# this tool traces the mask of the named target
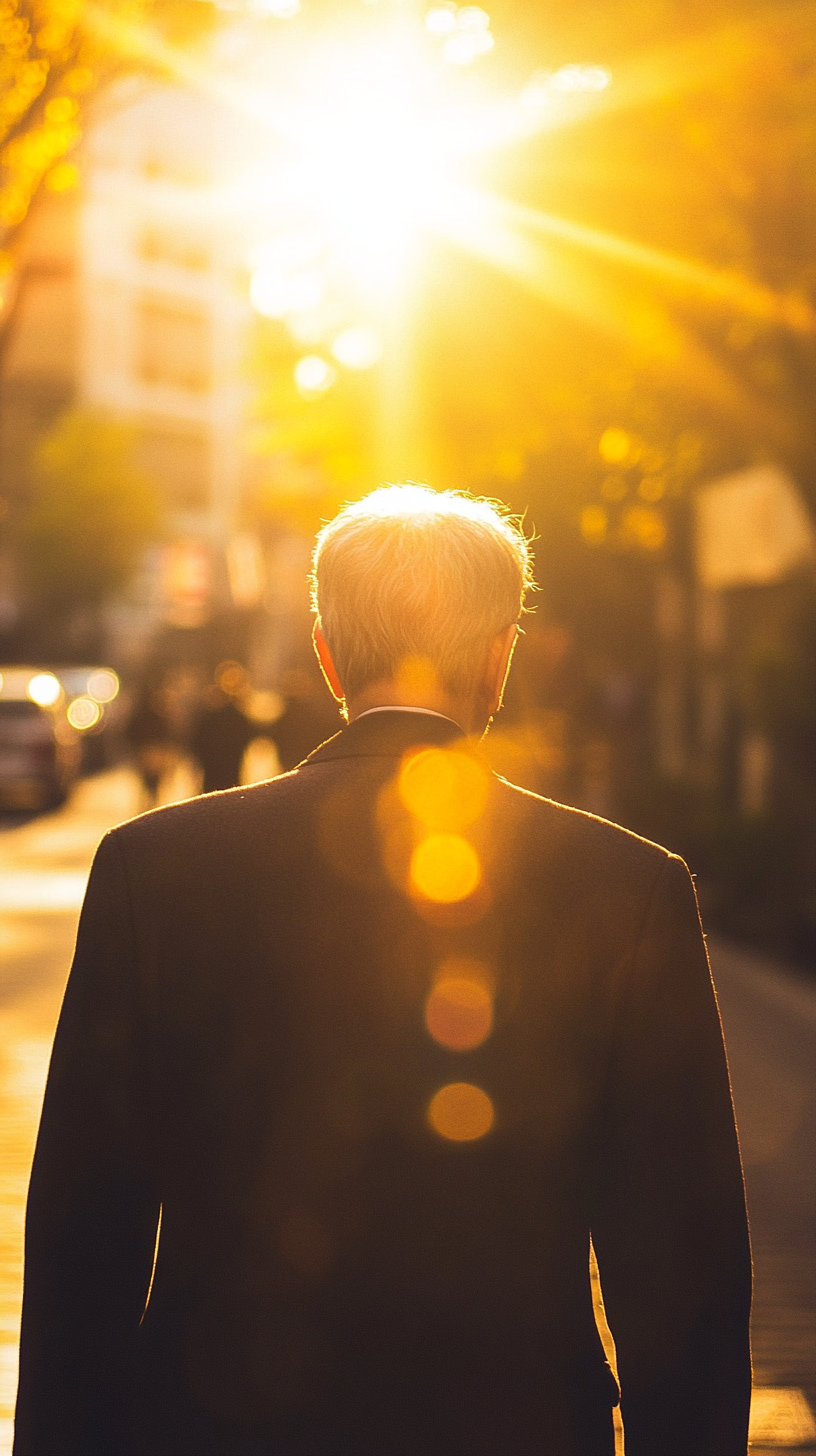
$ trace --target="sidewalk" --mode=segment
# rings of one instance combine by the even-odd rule
[[[58,812],[0,833],[0,1456],[10,1453],[17,1372],[17,1347],[21,1294],[23,1227],[28,1178],[54,1030],[72,954],[78,915],[94,851],[106,830],[138,811],[138,782],[126,769],[81,782],[67,805]]]
[[[758,1421],[756,1451],[785,1448],[816,1453],[816,1252],[816,983],[742,949],[712,937],[710,950],[725,1032],[744,1161],[754,1261],[755,1281],[752,1327],[755,1385],[762,1391],[753,1402],[756,1419],[762,1410],[763,1445]]]

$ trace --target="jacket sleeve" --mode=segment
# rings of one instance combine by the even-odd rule
[[[158,1195],[146,1164],[139,1094],[140,1020],[135,989],[135,956],[127,887],[116,833],[105,838],[96,856],[82,912],[76,949],[54,1043],[28,1197],[22,1332],[14,1456],[112,1456],[119,1448],[123,1385],[149,1286],[159,1211]]]
[[[751,1261],[742,1172],[722,1032],[693,886],[683,860],[668,855],[653,891],[637,947],[620,988],[601,1134],[600,1175],[592,1228],[608,1319],[616,1345],[627,1456],[745,1456],[751,1389],[749,1330]]]

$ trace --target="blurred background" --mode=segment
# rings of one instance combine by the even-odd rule
[[[813,6],[625,0],[540,7],[500,0],[491,8],[383,0],[230,0],[217,7],[202,0],[5,0],[0,12],[2,71],[0,394],[0,667],[110,669],[122,687],[108,705],[65,681],[45,712],[56,716],[62,774],[112,763],[129,747],[152,782],[190,749],[198,721],[217,705],[246,709],[288,768],[338,721],[311,659],[305,578],[310,542],[321,519],[383,479],[413,478],[498,496],[523,515],[535,538],[539,592],[492,748],[500,768],[527,786],[612,817],[684,853],[698,875],[708,923],[806,961],[816,945],[816,582],[814,396],[816,182]],[[7,672],[0,730],[21,751],[26,685]],[[32,808],[33,786],[16,783],[10,744],[0,759],[0,792],[8,809]]]
[[[306,574],[314,530],[344,502],[387,480],[415,479],[501,498],[534,534],[538,593],[516,656],[506,705],[487,742],[496,767],[519,784],[612,818],[682,853],[695,874],[707,928],[728,938],[722,969],[760,999],[732,1012],[756,1115],[756,1157],[771,1185],[776,1153],[792,1159],[814,1102],[804,1048],[812,1043],[814,1004],[805,994],[816,963],[816,136],[816,4],[738,0],[489,1],[489,7],[405,0],[0,0],[0,810],[7,875],[2,923],[19,987],[44,986],[41,1000],[6,1002],[21,1097],[8,1200],[19,1211],[41,1078],[90,854],[105,826],[144,807],[286,770],[341,725],[312,655]],[[797,1351],[815,1329],[816,1294],[803,1295],[802,1246],[775,1291]],[[758,989],[768,959],[795,969],[791,1004]],[[785,1096],[774,1114],[750,1077],[764,1056]],[[793,1017],[772,1055],[750,1037],[775,1015]],[[781,1387],[806,1380],[794,1355],[762,1378]],[[18,1280],[16,1233],[7,1266]]]

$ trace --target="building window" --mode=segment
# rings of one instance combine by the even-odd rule
[[[149,227],[144,229],[139,239],[138,250],[140,257],[148,262],[167,263],[189,270],[198,271],[205,271],[211,266],[211,257],[209,247],[199,238],[174,230],[158,227]]]
[[[158,425],[142,427],[139,452],[141,468],[156,483],[169,507],[175,510],[206,510],[209,504],[210,449],[206,432],[194,430],[181,430]]]
[[[138,375],[145,383],[169,385],[196,392],[206,392],[212,383],[210,319],[203,310],[166,303],[146,300],[139,305],[138,322]]]

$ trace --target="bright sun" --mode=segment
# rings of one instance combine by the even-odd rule
[[[196,65],[175,53],[178,78],[212,93],[249,119],[265,143],[263,156],[236,177],[221,201],[248,225],[251,300],[259,313],[283,321],[306,353],[295,369],[298,388],[307,395],[331,388],[336,368],[367,369],[382,357],[389,316],[404,307],[417,239],[434,235],[479,258],[557,309],[576,315],[606,336],[636,342],[699,390],[724,397],[731,386],[714,358],[686,333],[660,297],[655,285],[804,333],[816,333],[816,314],[806,302],[782,296],[730,270],[723,271],[531,208],[464,182],[462,159],[628,107],[678,94],[728,65],[734,38],[703,37],[656,58],[638,57],[613,77],[599,59],[534,72],[514,94],[499,89],[490,58],[495,52],[490,16],[482,7],[438,0],[426,10],[368,5],[354,23],[298,14],[300,0],[254,0],[253,10],[267,13],[267,40],[234,67]],[[174,59],[165,47],[159,60],[172,69]],[[141,51],[151,52],[151,42],[136,37]],[[268,24],[277,27],[270,46]]]

